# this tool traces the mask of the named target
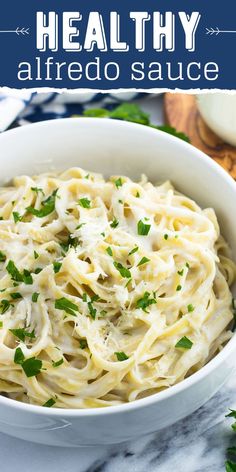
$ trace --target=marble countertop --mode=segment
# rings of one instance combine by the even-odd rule
[[[4,435],[0,433],[0,472],[7,472],[20,471],[25,472],[117,472],[168,472],[175,469],[179,472],[224,472],[225,452],[227,448],[236,444],[236,435],[229,426],[232,422],[230,418],[224,418],[229,408],[236,408],[236,377],[230,380],[216,395],[201,408],[190,416],[170,427],[158,433],[143,437],[136,441],[125,444],[106,447],[80,448],[74,449],[50,447],[27,442]],[[162,123],[162,96],[143,101],[143,108],[150,112],[153,122]]]

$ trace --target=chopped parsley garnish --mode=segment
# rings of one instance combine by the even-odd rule
[[[64,242],[61,242],[60,245],[64,252],[66,253],[71,247],[76,248],[80,243],[79,244],[79,239],[77,237],[73,237],[70,235],[69,234],[68,240]]]
[[[119,178],[113,182],[115,183],[115,184],[117,188],[121,187],[123,184],[122,180],[123,179]]]
[[[23,361],[23,363],[21,364],[24,371],[27,377],[30,377],[37,376],[40,372],[42,368],[42,362],[41,360],[34,357],[30,358],[29,358]]]
[[[15,265],[15,263],[11,260],[7,263],[6,269],[11,276],[12,280],[16,282],[23,282],[28,285],[33,284],[33,279],[31,274],[28,270],[24,269],[22,274],[20,272]]]
[[[18,364],[22,364],[24,362],[25,358],[25,357],[20,347],[17,347],[15,351],[14,358],[14,363]]]
[[[146,291],[143,296],[143,297],[137,300],[136,307],[141,309],[147,313],[148,313],[146,309],[148,307],[153,304],[156,304],[157,302],[155,298],[150,298],[151,294],[150,293]]]
[[[55,261],[53,264],[53,268],[55,273],[58,273],[60,271],[62,264],[63,263],[59,262]]]
[[[137,225],[138,236],[139,235],[145,236],[148,235],[149,232],[151,227],[151,224],[147,224],[145,223],[141,220],[140,220]]]
[[[123,204],[124,203],[123,200],[119,199],[118,202],[118,203]]]
[[[79,340],[80,348],[83,349],[84,349],[88,347],[87,340],[85,339],[81,339]]]
[[[2,301],[1,299],[0,308],[0,314],[4,314],[10,307],[11,305],[9,301],[5,299],[3,299]]]
[[[88,306],[89,312],[92,318],[95,320],[97,311],[96,308],[93,307],[92,301],[90,301],[89,303],[88,301]]]
[[[108,312],[104,310],[100,310],[102,311],[98,314],[101,316],[105,316],[107,313]]]
[[[3,322],[1,320],[0,322],[0,328],[4,327],[3,326]]]
[[[140,192],[137,191],[136,194],[136,198],[140,198]]]
[[[78,311],[78,307],[72,302],[66,298],[64,297],[61,298],[56,300],[55,303],[55,308],[61,310],[62,310],[69,314],[73,316],[76,316],[76,313],[74,312]]]
[[[12,292],[14,293],[10,293],[12,294],[10,295],[13,300],[19,299],[23,298],[21,294],[22,293],[16,292]]]
[[[176,348],[191,349],[191,348],[193,344],[193,343],[190,339],[185,336],[183,337],[177,342],[175,346]]]
[[[178,275],[183,276],[184,272],[184,269],[180,270],[176,273],[178,273]]]
[[[185,264],[188,269],[190,269],[190,266],[188,262],[185,263],[187,264]]]
[[[236,410],[230,409],[230,414],[229,412],[226,416],[225,414],[225,417],[232,417],[236,419]]]
[[[181,285],[177,285],[176,290],[176,291],[180,291],[182,288],[182,286]]]
[[[124,267],[121,263],[115,261],[113,264],[115,268],[119,271],[120,275],[124,278],[131,278],[131,273],[129,269]]]
[[[55,203],[58,190],[59,189],[57,189],[53,191],[53,192],[48,198],[43,201],[42,200],[42,204],[41,209],[36,209],[30,206],[26,208],[27,212],[32,214],[37,217],[42,218],[49,215],[51,213],[55,210]]]
[[[23,328],[19,328],[17,329],[9,329],[10,332],[16,337],[23,342],[25,342],[25,338],[27,337],[33,339],[37,336],[35,336],[35,332],[33,329],[31,333]]]
[[[39,295],[39,293],[35,292],[32,294],[32,302],[36,303],[38,299]]]
[[[6,256],[1,250],[0,252],[0,262],[5,262],[6,260]]]
[[[125,354],[125,353],[121,351],[122,352],[117,352],[113,353],[116,355],[118,361],[124,361],[130,358]]]
[[[225,463],[225,468],[226,472],[236,472],[236,463],[229,460],[228,459]]]
[[[19,213],[20,212],[13,212],[12,215],[13,213],[14,222],[17,223],[19,221],[21,221],[22,217]]]
[[[53,406],[56,402],[53,398],[51,398],[45,402],[42,406],[45,407],[49,407],[49,408]]]
[[[54,368],[58,367],[63,364],[64,360],[62,357],[61,359],[57,361],[53,361],[52,364],[52,365]]]
[[[43,190],[41,188],[35,187],[31,187],[31,190],[37,194],[41,192],[43,196],[44,195],[45,195]]]
[[[188,304],[187,307],[187,309],[189,313],[194,311],[194,306],[192,304]]]
[[[39,254],[34,250],[34,259],[35,259],[39,258]]]
[[[79,205],[84,208],[90,209],[91,207],[91,201],[87,198],[83,198],[79,199]]]
[[[107,255],[113,256],[113,253],[111,247],[107,247],[106,250],[106,252],[109,254]]]
[[[87,302],[87,294],[85,293],[83,293],[82,298],[83,301],[86,302]]]
[[[83,226],[87,224],[85,223],[80,223],[75,229],[77,230],[81,228]]]
[[[39,267],[37,268],[36,268],[34,273],[37,274],[38,274],[44,269],[40,267]]]
[[[33,283],[33,279],[31,274],[28,270],[24,269],[22,277],[23,277],[23,282],[28,285],[34,284]]]
[[[7,263],[6,269],[11,276],[12,280],[16,281],[17,282],[22,282],[23,280],[23,278],[21,274],[15,265],[15,263],[11,260]]]
[[[103,232],[100,234],[104,237],[105,237],[105,233]]]
[[[110,225],[112,228],[116,228],[119,224],[119,222],[115,217],[112,222],[111,221]]]
[[[164,234],[164,239],[167,240],[169,236],[167,235],[169,234]]]
[[[137,252],[139,249],[139,247],[137,246],[133,248],[128,254],[128,256],[133,254]]]
[[[138,267],[145,264],[151,260],[149,259],[148,258],[144,256],[137,265],[137,267]]]

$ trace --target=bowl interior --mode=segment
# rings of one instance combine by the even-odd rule
[[[16,175],[46,172],[57,169],[63,169],[73,166],[80,166],[91,171],[100,172],[107,176],[114,174],[127,175],[134,179],[139,179],[144,172],[153,183],[171,180],[177,189],[193,199],[203,207],[214,207],[221,226],[221,231],[228,241],[234,254],[236,254],[236,226],[234,222],[234,216],[236,192],[236,185],[232,178],[218,165],[200,151],[184,142],[165,133],[140,125],[115,120],[87,118],[74,118],[43,122],[7,132],[0,136],[1,168],[0,179],[2,184]]]

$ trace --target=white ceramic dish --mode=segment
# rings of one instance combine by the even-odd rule
[[[224,92],[218,92],[220,93],[199,94],[197,97],[197,102],[199,110],[203,118],[211,129],[219,136],[225,141],[229,143],[234,146],[236,146],[236,94],[228,94]]]
[[[2,183],[15,175],[24,173],[29,174],[47,171],[51,168],[63,169],[72,166],[79,166],[106,174],[122,174],[137,179],[144,171],[152,182],[170,179],[179,190],[190,196],[201,205],[214,207],[220,222],[222,230],[236,255],[236,236],[235,213],[236,187],[235,183],[222,168],[205,155],[190,145],[165,133],[143,126],[114,120],[79,118],[44,122],[7,132],[0,136],[1,176]],[[24,439],[49,445],[70,446],[105,444],[120,442],[167,427],[200,407],[217,391],[232,373],[235,365],[236,345],[235,335],[221,353],[198,372],[170,389],[132,403],[106,408],[82,410],[69,410],[51,409],[24,404],[0,396],[0,431]]]

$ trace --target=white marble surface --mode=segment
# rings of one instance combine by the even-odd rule
[[[228,408],[236,408],[236,377],[230,380],[208,403],[192,415],[161,432],[147,437],[142,437],[137,441],[117,446],[73,449],[50,447],[30,443],[6,436],[0,433],[0,472],[118,472],[168,472],[175,469],[179,472],[221,472],[225,470],[224,465],[226,448],[236,444],[236,435],[230,427],[231,422],[229,418],[225,418]],[[145,100],[142,107],[151,113],[152,120],[157,123],[162,123],[162,96],[149,101]]]

